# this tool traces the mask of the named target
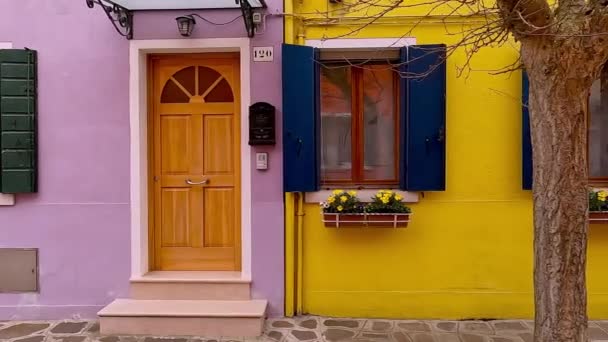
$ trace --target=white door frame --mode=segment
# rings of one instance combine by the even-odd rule
[[[168,53],[240,52],[241,133],[241,226],[241,278],[251,281],[251,151],[246,138],[248,134],[248,125],[247,114],[250,101],[250,43],[248,38],[215,38],[211,39],[178,39],[156,40],[130,40],[130,83],[129,87],[130,111],[130,190],[131,212],[131,278],[139,278],[149,271],[149,257],[148,186],[148,136],[147,131],[148,105],[148,68],[147,63],[149,54]]]

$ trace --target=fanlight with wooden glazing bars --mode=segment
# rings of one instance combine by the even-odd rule
[[[227,80],[217,71],[207,67],[201,66],[190,66],[179,71],[169,78],[164,87],[161,96],[161,103],[204,103],[227,102],[233,102],[234,98],[231,88]]]

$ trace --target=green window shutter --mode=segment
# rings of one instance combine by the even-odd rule
[[[0,51],[0,193],[30,193],[37,192],[37,55],[35,50],[5,49]]]

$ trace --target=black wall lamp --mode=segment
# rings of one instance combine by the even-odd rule
[[[178,29],[181,35],[185,37],[189,37],[191,34],[196,23],[195,19],[194,19],[193,15],[188,15],[184,16],[181,16],[176,18]]]

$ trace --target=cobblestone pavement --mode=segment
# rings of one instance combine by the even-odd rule
[[[140,336],[100,336],[97,321],[50,321],[26,322],[0,321],[0,341],[15,342],[225,342],[248,342],[252,341],[269,342],[332,342],[336,341],[351,342],[378,342],[382,341],[401,342],[525,342],[532,341],[532,322],[520,320],[498,321],[435,321],[387,320],[328,318],[309,316],[304,316],[293,319],[287,318],[271,319],[267,320],[264,335],[257,338],[168,337]],[[590,341],[608,341],[608,321],[595,321],[589,323],[589,331]]]

